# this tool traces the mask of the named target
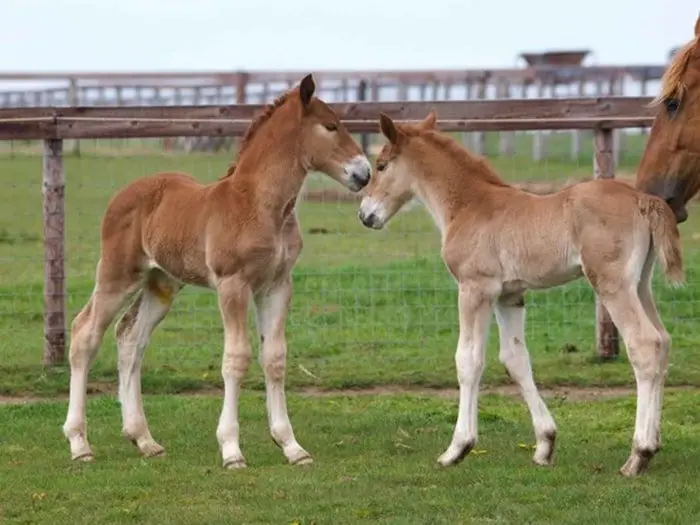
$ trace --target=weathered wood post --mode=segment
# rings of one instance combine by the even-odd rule
[[[44,343],[43,365],[59,365],[65,360],[66,327],[65,276],[64,268],[65,248],[65,180],[63,168],[63,142],[59,139],[49,139],[44,141],[43,183],[42,187],[43,201],[44,249]]]
[[[363,102],[367,100],[368,83],[365,79],[361,79],[358,84],[357,89],[357,98],[358,102]],[[361,135],[361,146],[363,151],[365,155],[369,155],[369,142],[370,136],[366,132]]]
[[[477,131],[472,134],[472,148],[475,154],[480,155],[486,155],[486,134],[482,131]],[[483,76],[477,81],[476,88],[476,98],[479,100],[485,100],[487,96],[487,89],[490,78],[488,72],[484,72]]]
[[[236,104],[246,104],[247,100],[247,88],[249,80],[250,75],[245,72],[238,72],[236,76],[235,90],[236,96],[235,100]],[[234,141],[237,149],[239,151],[242,138],[239,137]]]
[[[507,131],[501,131],[499,134],[499,155],[504,156],[513,156],[515,152],[515,132]],[[497,98],[500,100],[506,100],[510,98],[510,87],[509,78],[503,77],[497,81]]]
[[[613,360],[619,355],[619,334],[606,309],[596,296],[596,348],[598,357],[602,360]],[[615,167],[613,149],[613,131],[609,129],[599,129],[594,130],[594,178],[599,179],[613,179]]]
[[[68,99],[67,101],[69,106],[74,107],[79,106],[80,102],[80,91],[77,82],[76,78],[71,78],[69,82],[68,93],[67,92]],[[80,142],[78,139],[74,139],[72,146],[72,155],[76,156],[80,156]]]

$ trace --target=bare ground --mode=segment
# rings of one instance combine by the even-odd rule
[[[312,387],[289,390],[289,392],[303,396],[317,398],[339,396],[368,396],[410,394],[434,396],[446,399],[457,399],[458,388],[416,388],[396,386],[375,387],[352,389],[323,389]],[[582,402],[605,399],[627,397],[636,395],[636,390],[632,387],[590,387],[562,386],[560,387],[539,389],[541,394],[544,398],[553,398],[561,401]],[[67,400],[67,394],[53,397],[16,396],[0,396],[0,405],[16,405],[42,402]],[[480,395],[498,395],[506,397],[520,399],[520,390],[515,384],[481,388]],[[223,396],[222,389],[213,388],[174,394],[182,397]],[[95,397],[107,395],[113,396],[117,393],[112,385],[100,385],[89,388],[89,397]],[[700,391],[700,387],[693,385],[669,386],[665,388],[665,392],[689,391]]]

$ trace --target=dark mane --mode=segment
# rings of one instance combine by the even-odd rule
[[[655,106],[670,98],[676,98],[680,102],[687,87],[682,83],[682,78],[689,64],[694,48],[697,43],[697,37],[688,43],[676,52],[671,62],[666,69],[661,79],[661,89],[658,95],[653,100],[650,105]]]
[[[449,154],[453,159],[461,164],[469,167],[472,172],[476,171],[479,177],[493,184],[500,186],[509,186],[509,184],[502,179],[484,158],[474,155],[468,150],[460,146],[458,142],[449,136],[441,134],[436,131],[422,131],[420,136]]]
[[[294,89],[284,92],[273,101],[267,105],[266,105],[261,114],[258,115],[251,123],[241,142],[238,153],[238,157],[240,157],[249,145],[255,134],[263,124],[269,120],[276,110],[284,104],[288,99],[293,90]],[[236,167],[236,162],[234,161],[229,166],[225,174],[219,180],[232,176]]]

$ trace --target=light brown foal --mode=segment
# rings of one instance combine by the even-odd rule
[[[221,180],[204,186],[184,173],[161,173],[136,180],[118,192],[109,202],[102,224],[100,257],[96,271],[96,285],[89,301],[73,322],[70,350],[70,399],[64,430],[74,459],[90,460],[94,456],[87,439],[85,409],[88,372],[104,334],[118,312],[135,293],[135,299],[116,325],[119,377],[119,397],[122,407],[123,433],[146,457],[161,454],[165,450],[151,436],[143,410],[140,375],[142,358],[151,333],[168,312],[177,293],[187,284],[216,290],[225,333],[222,372],[225,394],[216,434],[225,467],[236,468],[246,466],[239,442],[238,404],[240,385],[253,357],[247,331],[247,313],[251,299],[255,304],[261,344],[260,360],[265,376],[268,418],[271,435],[291,464],[311,463],[311,456],[297,442],[287,413],[284,386],[286,354],[285,324],[292,293],[291,271],[303,246],[294,205],[308,171],[320,170],[353,191],[360,191],[369,181],[372,166],[333,110],[316,96],[313,76],[307,75],[297,87],[280,96],[251,126],[241,148],[237,164]]]
[[[670,339],[659,317],[652,296],[651,281],[656,252],[669,281],[680,284],[684,278],[679,235],[672,209],[659,197],[643,194],[623,183],[610,180],[591,180],[542,197],[521,191],[501,180],[484,159],[474,156],[449,137],[435,130],[435,115],[432,111],[422,123],[398,125],[382,114],[379,125],[388,141],[377,158],[375,172],[360,205],[359,217],[365,226],[380,230],[413,195],[422,200],[441,232],[443,260],[458,284],[460,332],[456,358],[459,392],[459,412],[452,442],[438,461],[443,467],[460,462],[473,447],[477,438],[477,400],[491,315],[494,309],[499,329],[500,359],[513,379],[518,383],[531,415],[536,437],[535,463],[545,465],[552,462],[556,431],[555,422],[536,388],[525,342],[524,291],[553,287],[585,276],[607,309],[625,341],[637,382],[637,411],[632,453],[620,472],[633,476],[643,471],[660,445],[660,416]]]

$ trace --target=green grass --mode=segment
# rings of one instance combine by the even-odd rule
[[[288,383],[291,389],[303,386],[333,388],[384,385],[452,387],[456,384],[453,357],[457,336],[456,289],[439,256],[439,237],[427,213],[419,206],[397,216],[384,232],[366,230],[356,218],[356,203],[303,203],[299,206],[306,247],[294,272],[295,293],[288,325],[289,354]],[[0,339],[1,394],[49,395],[67,391],[67,369],[45,370],[39,365],[43,346],[42,313],[43,256],[42,252],[41,157],[29,155],[0,156],[0,182],[5,193],[0,213],[0,331],[9,335]],[[202,180],[212,180],[222,174],[229,160],[228,155],[130,156],[85,156],[81,158],[66,157],[67,198],[67,281],[69,320],[82,307],[91,292],[99,239],[99,223],[110,195],[136,177],[166,169],[188,170]],[[539,384],[614,385],[632,384],[633,377],[625,358],[604,365],[593,362],[594,304],[591,289],[583,281],[555,289],[533,293],[528,298],[528,342]],[[146,356],[143,377],[145,392],[174,392],[221,385],[219,370],[222,348],[222,328],[213,292],[188,287],[178,298],[175,308],[154,334]],[[700,265],[694,236],[700,216],[695,210],[683,228],[688,286],[680,290],[668,289],[658,277],[654,285],[662,314],[674,339],[669,376],[670,384],[698,383],[700,376],[699,337],[695,325]],[[508,180],[562,180],[591,173],[588,142],[579,162],[571,162],[562,153],[540,163],[532,163],[524,153],[515,157],[493,159],[498,169]],[[91,376],[96,388],[103,383],[114,384],[116,376],[114,340],[110,329]],[[484,379],[486,385],[510,382],[497,360],[496,331],[492,326],[488,364]],[[642,143],[639,138],[628,138],[623,169],[633,169]],[[255,367],[246,379],[246,387],[263,388],[262,372]],[[333,184],[315,175],[309,181],[310,186]],[[568,137],[553,137],[550,143],[566,147]]]
[[[449,443],[457,413],[456,400],[418,394],[308,397],[297,392],[303,387],[330,389],[369,387],[456,387],[453,354],[457,339],[456,288],[439,257],[437,233],[426,212],[418,206],[397,216],[385,232],[367,231],[356,218],[356,204],[302,202],[299,209],[306,247],[294,272],[295,293],[288,325],[288,366],[289,410],[298,440],[315,456],[313,468],[291,468],[268,436],[260,367],[253,367],[247,377],[240,407],[242,447],[250,468],[236,473],[222,470],[215,434],[221,396],[167,396],[171,393],[219,386],[223,333],[213,292],[187,288],[153,337],[146,356],[143,376],[146,411],[154,437],[166,447],[168,456],[144,461],[120,435],[120,409],[113,396],[95,396],[88,403],[90,439],[98,460],[90,465],[73,463],[61,431],[67,404],[55,398],[67,392],[68,369],[40,367],[43,343],[41,157],[19,154],[0,156],[0,181],[3,193],[0,220],[0,394],[46,396],[54,400],[20,405],[0,405],[0,524],[87,523],[396,524],[655,524],[694,523],[700,506],[693,494],[699,425],[696,391],[666,392],[662,423],[663,447],[646,476],[627,480],[616,474],[629,452],[635,409],[634,396],[581,403],[554,397],[547,401],[559,427],[556,466],[543,469],[531,465],[532,423],[523,402],[488,394],[480,399],[480,440],[475,452],[456,468],[438,469],[434,461]],[[136,177],[168,168],[189,171],[202,180],[212,180],[225,171],[228,155],[154,156],[97,156],[84,140],[82,158],[67,158],[67,280],[69,319],[82,307],[91,291],[98,246],[99,222],[110,195]],[[631,385],[634,379],[625,358],[604,365],[593,360],[594,321],[593,294],[582,281],[529,295],[527,336],[536,378],[541,386],[569,385],[592,386]],[[688,285],[679,291],[667,288],[657,276],[654,287],[662,315],[674,339],[668,384],[699,384],[700,374],[695,302],[700,286],[696,231],[700,225],[700,209],[682,226]],[[567,137],[552,137],[553,157],[538,164],[527,159],[528,137],[518,137],[518,157],[493,159],[497,168],[508,180],[562,180],[591,174],[591,150],[587,142],[578,163],[566,158]],[[92,390],[103,390],[116,384],[115,347],[111,329],[91,374]],[[511,383],[497,361],[496,330],[492,326],[485,385]],[[631,172],[637,163],[642,141],[629,139],[620,169]],[[308,186],[326,187],[335,185],[315,175]],[[496,151],[495,136],[489,135],[487,151]]]
[[[577,403],[552,399],[548,402],[560,428],[555,466],[547,469],[531,464],[532,431],[529,417],[523,404],[495,396],[483,396],[480,403],[480,442],[461,465],[442,470],[434,462],[449,442],[457,411],[453,401],[418,395],[305,398],[290,395],[290,412],[298,439],[315,457],[315,464],[308,468],[290,467],[268,436],[262,397],[244,393],[241,406],[241,438],[249,469],[234,472],[222,469],[214,431],[220,407],[220,398],[151,396],[145,405],[154,436],[167,448],[167,456],[144,461],[120,435],[119,407],[113,399],[100,396],[89,403],[91,441],[98,458],[91,464],[71,463],[67,445],[58,431],[65,415],[65,404],[52,402],[0,407],[3,429],[0,441],[0,521],[4,524],[82,523],[257,524],[527,524],[659,524],[696,523],[700,502],[692,493],[700,463],[696,441],[700,428],[696,394],[667,393],[662,430],[665,447],[654,459],[646,476],[626,480],[616,472],[628,455],[634,412],[633,398]]]

